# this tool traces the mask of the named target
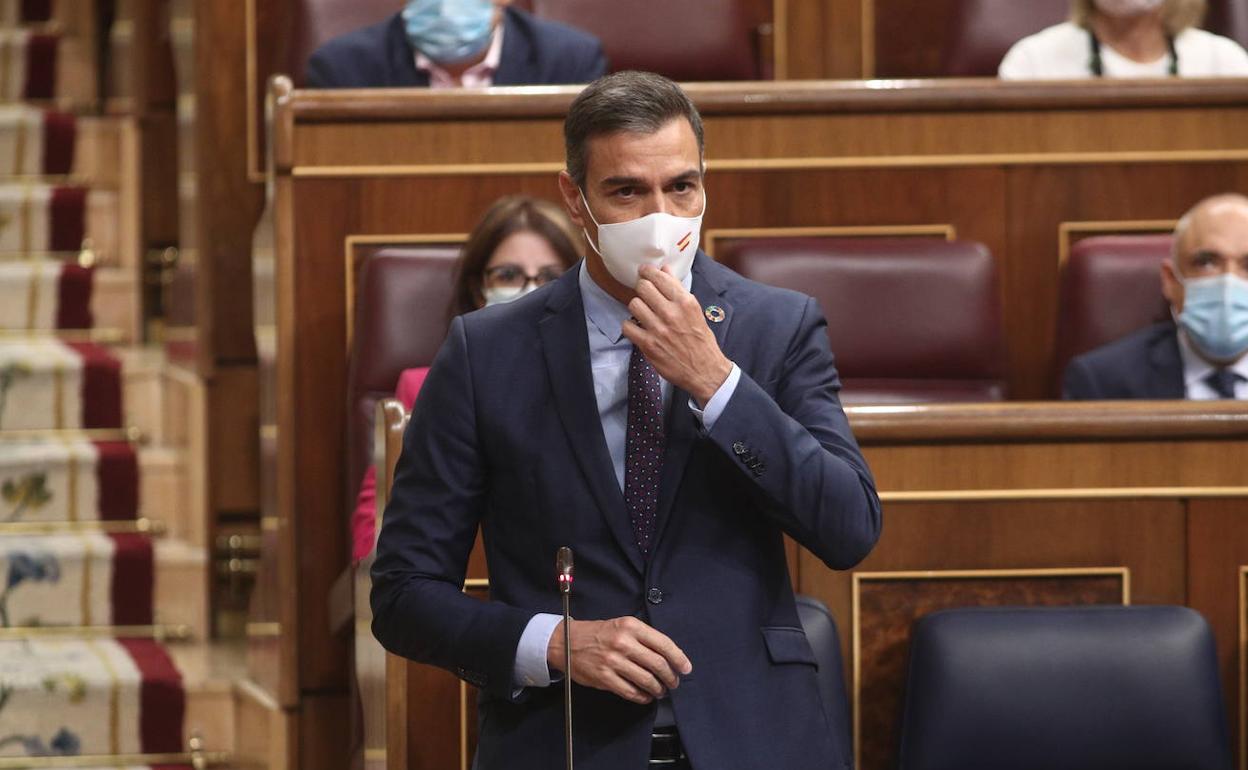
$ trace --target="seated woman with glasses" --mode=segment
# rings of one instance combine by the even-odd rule
[[[1002,79],[1076,79],[1106,77],[1135,78],[1246,76],[1248,72],[1248,54],[1237,42],[1197,28],[1206,12],[1206,0],[1073,0],[1071,20],[1044,30],[1019,41],[1008,51],[998,70]]]
[[[557,279],[580,258],[583,238],[557,204],[525,196],[509,196],[500,199],[489,208],[469,237],[459,259],[449,311],[451,317],[488,306],[512,301]],[[372,550],[375,537],[375,469],[370,466],[361,484],[352,518],[353,560],[357,562]],[[395,395],[407,409],[411,408],[428,371],[427,366],[401,372]]]

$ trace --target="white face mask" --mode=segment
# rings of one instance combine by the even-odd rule
[[[694,217],[681,217],[659,212],[621,223],[601,225],[590,210],[583,190],[581,196],[586,210],[598,229],[598,241],[596,245],[585,230],[586,239],[603,260],[605,267],[616,281],[632,290],[637,285],[639,268],[645,264],[656,267],[669,266],[674,277],[683,282],[689,274],[699,245],[701,224],[706,205],[705,190],[703,194],[703,211]]]
[[[1128,17],[1137,16],[1155,10],[1164,4],[1165,0],[1094,0],[1097,9],[1107,15],[1117,17]]]
[[[523,287],[499,287],[483,288],[483,294],[486,307],[507,303],[526,295],[535,290],[536,286],[530,283]]]

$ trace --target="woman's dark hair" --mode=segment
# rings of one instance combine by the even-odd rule
[[[450,310],[452,316],[472,311],[484,305],[483,282],[485,267],[500,244],[509,236],[518,232],[531,232],[546,239],[565,269],[572,266],[581,256],[582,238],[559,206],[549,201],[522,195],[501,197],[485,213],[465,243],[456,272],[452,303]]]

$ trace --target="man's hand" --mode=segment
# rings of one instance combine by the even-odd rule
[[[646,357],[661,377],[691,395],[700,407],[704,407],[730,374],[733,364],[723,355],[713,334],[707,326],[700,303],[670,272],[665,265],[661,270],[650,266],[642,266],[635,296],[627,305],[637,323],[625,323],[623,333]]]
[[[602,621],[571,621],[572,679],[579,684],[611,692],[631,702],[646,704],[679,686],[680,676],[691,672],[692,666],[689,660],[670,638],[634,617],[623,617]],[[551,669],[563,672],[565,659],[564,650],[563,625],[562,620],[552,634],[548,645],[547,660]]]

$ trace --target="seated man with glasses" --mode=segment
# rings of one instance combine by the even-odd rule
[[[1064,374],[1064,396],[1069,399],[1248,399],[1248,198],[1237,194],[1222,194],[1199,202],[1179,221],[1174,233],[1174,258],[1162,265],[1161,284],[1174,320],[1159,323],[1071,360]]]

